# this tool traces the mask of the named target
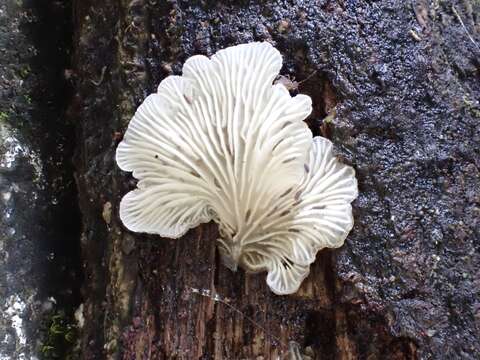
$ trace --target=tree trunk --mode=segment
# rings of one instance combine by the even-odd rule
[[[67,115],[77,126],[76,179],[82,218],[81,244],[84,274],[80,357],[84,359],[358,359],[475,359],[480,357],[479,329],[480,163],[480,68],[479,1],[472,1],[295,1],[242,1],[74,0],[73,74],[75,91]],[[265,274],[247,275],[242,271],[234,273],[220,264],[216,249],[217,225],[203,224],[177,240],[131,233],[122,226],[118,216],[119,200],[135,183],[130,174],[120,171],[114,161],[115,149],[139,103],[169,74],[180,74],[183,61],[193,54],[213,55],[217,50],[240,43],[266,40],[275,45],[285,58],[282,73],[300,82],[298,91],[312,97],[315,110],[307,121],[314,135],[330,137],[341,160],[356,168],[360,194],[353,204],[355,225],[342,249],[320,251],[309,275],[296,295],[276,296],[266,287]]]

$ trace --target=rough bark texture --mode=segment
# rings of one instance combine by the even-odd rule
[[[68,113],[77,124],[78,153],[75,160],[83,225],[82,242],[85,276],[83,292],[85,324],[82,330],[81,353],[86,360],[107,357],[129,359],[275,359],[279,357],[327,359],[431,359],[475,359],[480,357],[479,328],[480,315],[479,290],[480,117],[479,32],[479,1],[225,1],[218,3],[212,1],[84,0],[75,2],[74,74],[77,88]],[[207,223],[176,241],[126,232],[117,216],[119,200],[135,184],[129,174],[121,172],[114,164],[114,150],[138,104],[170,73],[178,74],[185,59],[195,53],[210,55],[223,47],[256,40],[270,40],[284,56],[283,74],[302,80],[299,91],[312,97],[315,109],[308,121],[314,133],[331,137],[341,158],[356,168],[361,195],[354,203],[355,226],[342,249],[321,252],[301,290],[293,296],[276,296],[267,289],[263,274],[247,276],[242,272],[233,273],[219,264],[215,248],[216,226]],[[223,301],[213,301],[216,293]]]

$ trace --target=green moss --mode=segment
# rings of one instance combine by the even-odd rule
[[[72,350],[77,339],[78,330],[73,320],[66,316],[63,311],[56,311],[58,312],[53,312],[46,318],[42,328],[42,339],[39,351],[42,359],[45,360],[62,359],[69,360],[73,359]]]
[[[26,77],[30,74],[31,70],[30,66],[26,65],[28,66],[23,67],[19,72],[19,76],[23,79],[28,78]]]
[[[0,114],[0,123],[2,123],[6,121],[9,117],[9,114],[7,112],[3,111],[1,111]]]

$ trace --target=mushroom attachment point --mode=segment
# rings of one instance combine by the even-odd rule
[[[326,247],[333,248],[341,246],[353,225],[351,202],[357,197],[357,183],[353,168],[336,161],[330,140],[320,137],[313,137],[304,120],[312,111],[311,98],[305,95],[291,96],[283,84],[272,84],[282,65],[282,56],[268,42],[257,42],[230,47],[219,51],[210,58],[199,55],[190,58],[184,63],[182,76],[169,76],[160,83],[157,92],[147,97],[136,112],[116,152],[116,162],[121,169],[131,172],[138,181],[137,188],[124,196],[120,204],[120,219],[130,231],[157,234],[163,237],[178,238],[194,227],[213,220],[219,225],[218,245],[224,264],[234,271],[239,266],[249,272],[268,271],[267,284],[275,294],[290,294],[296,292],[309,271],[309,267],[319,250]]]

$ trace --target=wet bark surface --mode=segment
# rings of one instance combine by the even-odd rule
[[[87,327],[83,339],[83,352],[92,358],[100,351],[123,358],[166,358],[269,359],[301,353],[304,358],[478,358],[480,351],[478,336],[479,316],[479,144],[480,96],[478,33],[479,2],[327,1],[172,2],[138,1],[106,2],[100,6],[78,1],[76,50],[78,137],[82,145],[77,160],[84,229],[83,245],[88,275],[85,290]],[[320,252],[310,275],[297,295],[276,297],[266,287],[263,275],[234,274],[220,264],[215,251],[216,226],[204,225],[175,241],[125,232],[117,216],[120,197],[134,186],[131,176],[115,168],[114,151],[137,105],[169,74],[180,74],[183,61],[194,54],[210,55],[224,47],[247,41],[271,41],[285,57],[282,73],[301,81],[299,91],[312,97],[315,109],[308,121],[313,133],[331,137],[341,159],[356,168],[361,195],[353,204],[356,224],[342,249]]]
[[[480,357],[480,253],[480,103],[480,3],[476,1],[223,1],[85,0],[73,2],[73,69],[67,73],[74,89],[64,116],[76,126],[75,174],[82,225],[80,240],[83,275],[81,302],[77,355],[85,359],[115,358],[124,359],[384,359],[476,359]],[[281,74],[299,82],[297,91],[312,96],[314,111],[307,121],[314,134],[330,137],[341,160],[355,168],[361,194],[353,204],[355,225],[342,249],[321,251],[299,292],[290,296],[276,296],[266,287],[265,274],[247,275],[242,271],[234,273],[220,264],[215,247],[216,224],[201,225],[177,241],[127,232],[118,218],[119,199],[136,184],[131,176],[115,167],[114,152],[136,108],[166,75],[180,74],[183,62],[193,54],[211,55],[224,47],[251,41],[270,41],[282,53],[285,62]]]

